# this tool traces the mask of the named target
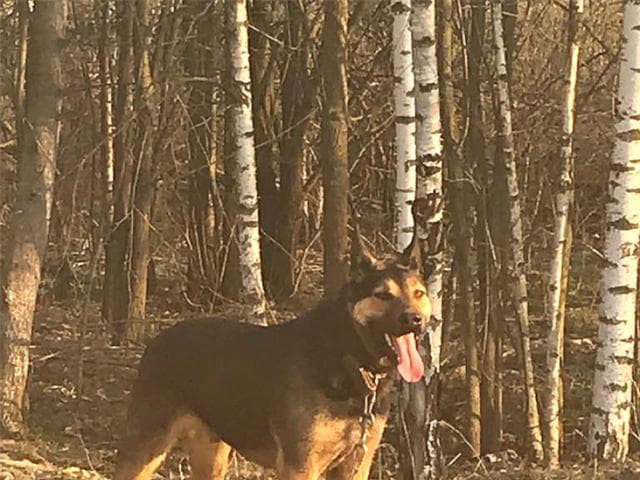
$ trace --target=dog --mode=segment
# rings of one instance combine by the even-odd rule
[[[425,283],[419,272],[420,258],[416,234],[405,251],[389,259],[378,260],[366,249],[358,234],[350,280],[336,299],[324,299],[313,309],[292,322],[270,327],[217,319],[185,321],[167,329],[150,342],[141,360],[130,403],[127,430],[117,454],[115,480],[149,480],[173,446],[180,444],[188,453],[193,480],[223,480],[232,448],[249,460],[275,471],[282,480],[314,480],[323,475],[328,480],[367,479],[374,455],[379,445],[388,416],[394,381],[398,375],[406,382],[422,381],[425,367],[416,345],[426,327],[431,311]]]

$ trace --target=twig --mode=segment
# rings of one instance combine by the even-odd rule
[[[318,228],[317,232],[309,243],[305,248],[302,255],[300,262],[300,268],[295,281],[293,291],[291,297],[297,292],[302,278],[304,273],[305,267],[305,261],[311,248],[320,236],[322,232],[322,228]]]

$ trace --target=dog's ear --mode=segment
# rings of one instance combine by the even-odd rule
[[[371,252],[365,244],[357,223],[354,224],[351,242],[351,278],[356,282],[361,280],[375,268],[379,261]]]

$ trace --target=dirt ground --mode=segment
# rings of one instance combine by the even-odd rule
[[[107,332],[100,320],[98,304],[91,304],[83,317],[79,303],[40,305],[36,316],[29,404],[29,434],[25,441],[0,441],[0,480],[111,479],[114,455],[125,413],[127,398],[142,346],[110,347]],[[592,305],[577,303],[569,311],[566,368],[565,464],[560,471],[550,472],[530,466],[517,452],[521,451],[521,390],[515,352],[505,348],[505,451],[473,462],[466,460],[460,455],[464,405],[464,350],[457,340],[457,328],[453,326],[445,358],[442,388],[443,443],[448,464],[448,479],[583,479],[640,480],[640,456],[635,452],[624,466],[605,468],[587,464],[585,457],[585,433],[588,416],[596,328]],[[186,317],[177,313],[181,307],[172,303],[168,288],[165,296],[161,288],[157,299],[151,302],[150,317],[160,329]],[[397,456],[392,442],[386,441],[382,446],[372,474],[373,479],[394,478],[397,465]],[[175,452],[157,474],[156,479],[173,480],[189,478],[188,464],[179,452]],[[234,457],[229,479],[265,479],[273,477],[239,458]],[[544,341],[542,320],[534,316],[533,331],[541,332],[533,340],[536,364],[540,367],[544,358]],[[291,310],[300,311],[310,302],[307,297],[274,314],[282,320],[291,317]],[[82,343],[78,340],[83,329],[85,333]]]

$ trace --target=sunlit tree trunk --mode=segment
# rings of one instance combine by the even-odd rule
[[[509,203],[510,245],[510,280],[512,292],[512,303],[520,329],[523,358],[523,364],[526,398],[526,413],[529,442],[534,460],[539,461],[543,459],[541,427],[538,409],[530,342],[526,271],[523,242],[520,197],[516,167],[511,117],[511,107],[503,27],[502,0],[492,0],[492,11],[495,59],[497,71],[497,82],[498,104],[500,119],[500,146],[502,150],[506,176],[508,196],[505,200]]]
[[[436,25],[435,2],[427,0],[414,0],[411,18],[416,104],[416,129],[417,177],[416,198],[425,199],[429,212],[415,212],[422,252],[423,272],[427,277],[429,297],[432,305],[432,315],[428,332],[423,341],[428,343],[420,348],[421,354],[426,357],[425,364],[429,366],[424,382],[403,385],[403,399],[401,413],[407,428],[409,448],[405,455],[401,455],[404,478],[425,479],[441,478],[443,467],[443,461],[438,428],[438,388],[440,368],[440,353],[442,337],[442,252],[438,251],[441,236],[442,220],[442,130],[441,126],[438,78],[438,66],[436,54]]]
[[[410,25],[411,0],[391,0],[391,11],[393,15],[392,49],[393,55],[395,133],[396,161],[395,207],[394,228],[395,248],[401,252],[411,241],[413,229],[413,220],[411,212],[411,206],[416,194],[416,112],[414,88],[415,84],[413,65],[412,40]]]
[[[574,193],[573,180],[574,158],[573,147],[576,89],[578,69],[579,47],[577,40],[579,17],[584,7],[584,0],[570,0],[568,27],[568,63],[563,114],[563,132],[561,152],[560,178],[554,200],[556,213],[553,246],[553,257],[550,268],[550,277],[547,295],[548,308],[551,326],[548,339],[547,358],[547,393],[545,415],[546,429],[545,450],[547,463],[552,466],[559,466],[561,445],[563,392],[563,382],[565,306],[567,292],[571,247],[571,213]]]
[[[236,238],[238,245],[240,277],[241,282],[240,297],[243,302],[252,307],[259,316],[263,316],[266,306],[262,278],[260,251],[257,185],[253,124],[251,104],[251,87],[248,36],[248,24],[246,0],[226,0],[226,15],[227,25],[229,80],[228,105],[231,117],[231,148],[233,148],[233,169],[230,173],[234,183],[233,188],[236,201]]]
[[[31,343],[33,319],[44,256],[46,250],[58,150],[62,86],[61,65],[61,54],[67,5],[64,0],[55,1],[39,0],[35,2],[29,30],[30,36],[27,52],[24,122],[18,165],[18,182],[10,228],[10,236],[5,254],[0,288],[0,435],[21,435],[24,430],[23,411],[29,364],[29,347]]]
[[[132,202],[131,215],[132,225],[130,243],[128,272],[129,308],[127,336],[130,340],[141,341],[148,335],[152,334],[146,321],[146,306],[149,268],[151,211],[155,187],[154,172],[154,143],[158,125],[155,89],[152,77],[150,53],[150,39],[151,27],[149,23],[149,7],[146,0],[136,0],[136,19],[134,25],[134,73],[135,83],[134,106],[137,113],[135,125],[135,137],[133,149],[134,157],[134,169],[132,179]]]
[[[347,77],[348,0],[324,0],[325,21],[322,50],[322,68],[324,107],[322,122],[321,155],[322,159],[323,195],[324,288],[326,294],[330,296],[336,294],[348,279],[348,200],[349,182],[348,159],[348,100]]]
[[[640,119],[640,3],[628,1],[625,5],[620,58],[618,93],[616,107],[616,139],[611,161],[606,210],[605,258],[600,291],[601,299],[600,316],[588,448],[594,458],[615,462],[623,461],[628,454],[634,359],[634,353],[640,231]]]

